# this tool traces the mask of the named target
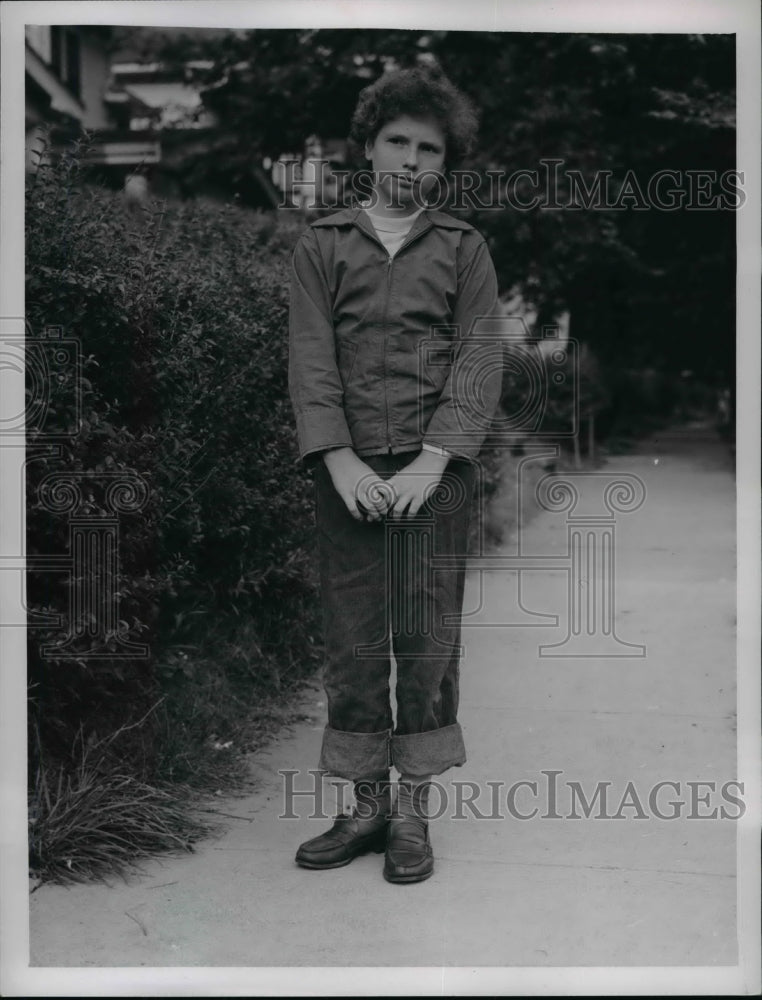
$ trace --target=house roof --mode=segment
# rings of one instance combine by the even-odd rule
[[[163,108],[170,105],[191,110],[200,106],[201,100],[197,90],[181,82],[168,82],[153,82],[127,83],[123,84],[123,89],[130,95],[134,96],[146,106],[154,108]]]
[[[56,75],[35,50],[27,41],[25,45],[25,73],[33,80],[36,85],[50,95],[50,106],[52,110],[69,115],[81,121],[85,112],[84,105]]]

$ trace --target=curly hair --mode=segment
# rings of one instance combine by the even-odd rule
[[[382,127],[389,122],[403,115],[433,118],[442,130],[446,141],[446,165],[449,170],[457,169],[474,147],[478,128],[478,119],[473,103],[435,66],[420,66],[386,73],[361,91],[352,119],[348,141],[352,154],[363,157],[365,142],[374,140]]]

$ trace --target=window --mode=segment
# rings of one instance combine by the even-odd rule
[[[75,29],[59,26],[51,26],[50,32],[51,52],[50,66],[62,82],[64,82],[74,95],[79,98],[81,94],[81,50],[79,34]]]
[[[58,26],[52,26],[50,30],[51,54],[50,64],[52,69],[59,78],[63,80],[62,71],[62,41],[63,29]]]
[[[65,47],[65,52],[66,82],[73,93],[79,98],[81,95],[81,59],[80,40],[79,36],[76,32],[69,30],[64,31]]]

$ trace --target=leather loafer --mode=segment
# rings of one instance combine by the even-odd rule
[[[385,850],[387,836],[388,820],[369,828],[355,817],[342,813],[337,818],[329,831],[305,842],[298,848],[295,858],[297,864],[307,869],[328,869],[340,867],[348,864],[357,856],[370,852],[381,853]]]
[[[429,840],[428,823],[422,818],[406,817],[398,819],[394,818],[389,826],[383,875],[386,880],[393,883],[411,883],[425,880],[433,874],[434,866],[433,851]]]

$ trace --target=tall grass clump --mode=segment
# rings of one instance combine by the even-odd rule
[[[60,761],[56,767],[38,766],[35,771],[29,814],[30,863],[35,875],[45,881],[60,882],[103,880],[114,874],[123,875],[138,867],[140,861],[161,852],[192,852],[194,841],[214,828],[191,809],[187,789],[147,782],[135,775],[134,769],[114,752],[125,726],[104,739],[85,738],[82,727],[76,735],[72,756],[76,763],[71,767]],[[37,761],[44,761],[44,751],[38,743]]]

